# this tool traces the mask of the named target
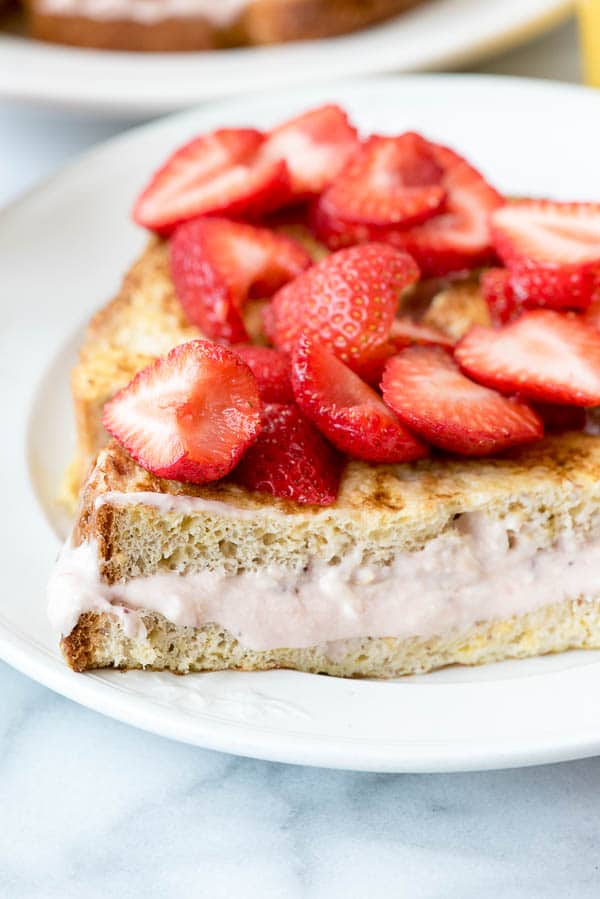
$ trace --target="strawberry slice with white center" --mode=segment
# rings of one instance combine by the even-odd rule
[[[434,162],[443,171],[439,185],[445,190],[446,200],[441,212],[432,216],[421,224],[410,227],[395,225],[371,225],[365,222],[345,221],[329,211],[324,201],[318,203],[314,209],[312,225],[318,237],[332,249],[368,241],[383,241],[408,252],[415,258],[424,277],[437,277],[489,264],[494,257],[489,226],[489,215],[505,202],[494,188],[489,185],[480,173],[458,154],[446,147],[428,142],[429,151]]]
[[[317,338],[356,371],[360,371],[374,359],[379,359],[387,342],[401,292],[418,279],[418,268],[411,257],[384,244],[373,243],[340,251],[325,258],[278,291],[266,311],[264,317],[267,334],[276,347],[291,353],[301,335]]]
[[[222,214],[253,217],[277,207],[290,198],[290,180],[286,165],[282,160],[258,160],[257,152],[265,140],[260,132],[250,129],[223,129],[197,138],[177,150],[154,175],[137,200],[133,212],[134,221],[144,227],[167,234],[178,224],[201,215]]]
[[[292,361],[292,381],[294,393],[299,406],[333,445],[353,458],[382,463],[398,463],[412,461],[427,455],[427,448],[408,431],[386,407],[377,393],[356,374],[324,347],[313,341],[302,339]]]
[[[242,344],[231,347],[246,363],[256,378],[261,400],[265,403],[273,403],[286,404],[295,402],[291,381],[291,375],[290,360],[287,354],[269,347],[246,344]]]
[[[432,444],[449,452],[470,456],[482,456],[502,451],[510,447],[539,439],[543,436],[543,424],[535,412],[526,404],[503,396],[468,379],[444,350],[438,347],[410,347],[391,359],[385,369],[382,382],[383,399],[405,425]]]
[[[431,346],[440,346],[452,350],[454,343],[451,338],[440,330],[420,323],[406,316],[395,317],[391,329],[390,340],[397,351],[412,344]]]
[[[550,403],[561,403],[586,407],[600,404],[600,333],[578,317],[549,310],[535,310],[524,314],[512,323],[500,329],[490,329],[476,326],[460,341],[455,352],[455,357],[462,369],[479,382],[509,394],[516,393],[529,399]]]
[[[493,239],[498,253],[511,271],[511,285],[518,299],[530,306],[537,305],[557,309],[585,309],[590,302],[595,291],[600,285],[600,203],[568,203],[540,200],[523,200],[508,204],[494,213],[491,219]]]
[[[287,498],[301,504],[330,505],[337,499],[342,463],[341,458],[296,405],[267,404],[263,413],[263,429],[257,441],[246,453],[234,473],[235,480],[250,489],[267,492],[276,497]]]
[[[396,224],[406,226],[420,223],[441,210],[446,198],[446,191],[441,182],[444,172],[435,159],[428,142],[418,134],[408,132],[397,137],[370,136],[319,200],[327,215],[343,221],[379,225]]]
[[[176,292],[190,321],[198,326],[206,337],[229,343],[246,341],[247,335],[242,316],[242,307],[250,296],[266,298],[309,266],[312,259],[301,245],[292,239],[264,228],[217,218],[206,218],[184,223],[175,230],[170,245],[170,268]]]
[[[204,340],[194,340],[178,346],[141,371],[104,406],[103,423],[107,430],[141,466],[160,477],[181,481],[204,483],[222,478],[232,470],[248,447],[257,439],[261,429],[261,407],[256,380],[247,365],[234,353],[219,345]]]
[[[338,106],[329,104],[306,112],[273,129],[268,135],[258,155],[261,161],[275,162],[284,159],[291,178],[292,195],[297,200],[320,194],[331,182],[357,148],[358,142],[356,129],[351,125],[345,112]]]

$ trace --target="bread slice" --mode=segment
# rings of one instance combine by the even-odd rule
[[[416,4],[420,0],[240,0],[236,2],[221,0],[200,0],[195,4],[189,3],[182,14],[182,4],[167,0],[142,0],[117,0],[109,6],[96,0],[26,0],[31,32],[36,39],[84,47],[131,51],[202,51],[242,45],[260,45],[333,36],[357,30],[395,15]]]
[[[495,459],[426,461],[392,467],[349,462],[336,505],[323,509],[304,507],[260,493],[251,493],[227,481],[199,487],[160,480],[139,468],[115,442],[102,451],[84,490],[72,542],[59,563],[50,590],[52,619],[63,632],[62,648],[68,664],[76,670],[104,667],[165,669],[181,673],[230,668],[249,670],[283,667],[342,676],[395,677],[457,663],[468,665],[579,648],[600,648],[600,439],[580,432],[552,437]]]

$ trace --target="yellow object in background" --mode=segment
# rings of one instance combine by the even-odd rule
[[[583,74],[585,82],[590,85],[600,87],[600,0],[578,0],[579,28],[583,57]]]

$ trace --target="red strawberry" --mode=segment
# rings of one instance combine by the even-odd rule
[[[294,396],[290,376],[290,361],[288,355],[272,348],[245,344],[233,346],[232,348],[246,363],[256,378],[261,400],[266,403],[274,403],[285,404],[294,402]]]
[[[249,295],[267,297],[310,265],[310,256],[297,242],[269,230],[223,219],[208,218],[192,220],[179,226],[173,235],[170,246],[171,273],[177,294],[190,321],[198,326],[205,336],[225,342],[245,341],[247,337],[241,313],[242,306]]]
[[[262,133],[249,129],[225,129],[198,137],[176,151],[154,175],[137,200],[133,212],[134,221],[143,226],[167,234],[178,224],[201,215],[221,213],[232,215],[256,215],[280,205],[288,199],[290,194],[289,174],[283,161],[259,161],[256,154],[263,141]]]
[[[557,309],[585,309],[600,283],[600,203],[564,203],[542,200],[525,200],[508,204],[494,213],[491,219],[494,244],[499,254],[511,271],[511,285],[518,299],[530,306],[537,305]]]
[[[321,198],[320,204],[328,216],[347,222],[356,222],[371,225],[386,225],[395,224],[406,226],[419,223],[439,212],[445,201],[446,192],[441,183],[443,172],[430,151],[430,144],[418,134],[408,132],[397,137],[372,136],[359,149]]]
[[[319,238],[332,248],[373,240],[387,242],[410,253],[416,260],[424,277],[435,277],[488,264],[494,257],[488,224],[489,214],[503,203],[502,197],[485,181],[482,175],[457,154],[444,146],[429,143],[429,149],[435,162],[443,172],[440,184],[447,193],[444,211],[413,227],[403,228],[396,225],[372,225],[348,222],[329,212],[324,199],[317,204],[313,217],[313,227]]]
[[[103,425],[125,448],[140,465],[160,477],[203,484],[224,477],[237,463],[245,451],[256,439],[261,429],[261,406],[255,377],[239,357],[222,346],[203,340],[194,340],[175,347],[167,356],[158,359],[139,373],[104,406]]]
[[[451,338],[438,329],[418,323],[405,315],[394,319],[390,334],[390,339],[396,351],[412,344],[435,346],[435,345],[451,349],[455,345]]]
[[[536,403],[533,407],[544,423],[545,430],[554,432],[575,431],[584,430],[586,423],[586,410],[580,407],[556,404],[540,403]]]
[[[470,456],[479,456],[502,451],[512,446],[538,439],[544,434],[541,420],[529,406],[474,383],[464,376],[447,353],[439,347],[410,347],[391,359],[386,366],[382,383],[384,401],[398,416],[402,422],[431,443],[447,451]]]
[[[349,122],[346,113],[337,105],[326,105],[306,112],[273,129],[268,136],[258,155],[261,161],[285,160],[290,174],[293,196],[297,199],[319,194],[329,185],[358,145],[356,130]]]
[[[600,405],[600,334],[580,318],[548,310],[534,310],[526,313],[510,324],[500,329],[492,329],[476,326],[460,341],[454,354],[462,369],[479,382],[509,394],[518,393],[526,398],[542,402],[586,406]]]
[[[508,269],[502,268],[490,268],[481,275],[481,289],[489,308],[492,321],[495,325],[505,324],[515,317],[519,309],[510,281],[510,273]]]
[[[263,429],[257,441],[246,453],[236,470],[235,477],[238,482],[252,490],[266,491],[277,497],[287,497],[301,504],[328,505],[334,503],[337,496],[341,471],[341,460],[337,453],[324,439],[312,424],[295,405],[270,404],[265,407],[263,413]]]
[[[295,354],[292,365],[292,383],[297,402],[302,410],[337,448],[354,458],[383,463],[397,463],[415,460],[428,454],[426,447],[404,428],[384,404],[378,394],[329,351],[312,340],[302,339]]]
[[[280,349],[291,353],[301,334],[316,338],[353,368],[359,367],[378,355],[388,339],[400,293],[418,278],[418,269],[411,257],[383,244],[368,244],[335,253],[324,259],[277,292],[265,313],[265,325],[269,338]]]
[[[600,331],[600,290],[598,290],[592,298],[592,300],[585,312],[583,318],[585,322]]]

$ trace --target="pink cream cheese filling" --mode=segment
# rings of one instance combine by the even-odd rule
[[[49,615],[55,631],[69,635],[82,612],[93,611],[116,614],[128,636],[141,638],[146,634],[139,610],[156,611],[178,626],[199,627],[212,622],[228,630],[243,646],[255,650],[304,647],[363,637],[427,638],[464,630],[478,622],[525,614],[546,605],[578,597],[589,600],[600,592],[600,538],[580,539],[565,533],[552,547],[539,548],[524,528],[517,529],[514,522],[494,520],[481,511],[462,514],[453,526],[415,552],[399,552],[388,566],[363,564],[360,545],[336,565],[316,560],[300,571],[276,565],[235,575],[214,571],[190,572],[184,575],[166,571],[110,585],[100,580],[96,545],[92,542],[64,549],[49,583]]]

